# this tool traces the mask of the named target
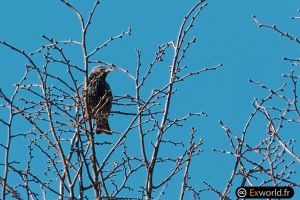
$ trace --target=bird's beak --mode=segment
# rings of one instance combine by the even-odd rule
[[[104,71],[107,73],[109,73],[115,70],[115,67],[112,67],[107,69]]]

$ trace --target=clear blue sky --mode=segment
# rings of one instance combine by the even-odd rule
[[[175,107],[178,113],[190,112],[195,109],[208,113],[209,117],[193,123],[200,131],[204,140],[204,153],[193,163],[194,177],[194,183],[201,183],[204,179],[221,189],[231,172],[234,163],[231,158],[211,151],[212,147],[230,149],[224,133],[218,123],[219,118],[224,120],[234,132],[240,133],[252,109],[251,103],[254,97],[263,97],[266,93],[261,89],[249,83],[248,78],[259,80],[273,87],[278,87],[283,81],[280,74],[289,72],[291,68],[288,63],[283,61],[283,57],[297,57],[299,50],[297,45],[269,30],[258,29],[251,17],[253,13],[262,21],[269,24],[276,24],[283,30],[288,31],[295,35],[299,33],[299,21],[289,19],[298,14],[299,2],[290,0],[283,1],[275,0],[227,0],[218,1],[208,1],[208,5],[199,17],[195,27],[191,34],[197,37],[197,43],[191,49],[188,59],[191,65],[195,67],[208,66],[223,63],[224,67],[217,71],[204,74],[196,78],[188,80],[175,100],[176,105],[181,105],[188,100],[188,105]],[[130,37],[115,43],[98,56],[104,59],[126,67],[130,70],[134,69],[136,63],[135,48],[139,48],[143,54],[144,63],[150,62],[158,45],[164,42],[176,39],[179,26],[183,17],[196,1],[164,0],[141,1],[137,0],[105,0],[96,14],[90,34],[90,42],[96,44],[131,27],[134,34]],[[0,5],[0,40],[5,40],[23,49],[30,51],[39,47],[43,41],[40,35],[44,34],[59,39],[79,38],[79,24],[75,15],[57,0],[48,1],[34,0],[21,1],[1,0]],[[12,84],[18,80],[23,72],[23,61],[6,49],[0,47],[0,87],[9,92]],[[113,76],[110,79],[112,88],[116,91],[126,91],[126,88],[118,88],[119,79]],[[83,11],[89,8],[90,4],[84,1],[84,5],[80,5]],[[264,124],[260,124],[263,128],[253,134],[265,134]]]

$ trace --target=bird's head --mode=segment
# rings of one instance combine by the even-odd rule
[[[105,78],[106,78],[107,74],[115,70],[115,68],[114,67],[108,68],[107,68],[103,66],[97,66],[93,68],[91,72],[91,74]]]

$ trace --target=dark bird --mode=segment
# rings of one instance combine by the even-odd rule
[[[87,96],[88,97],[87,101],[87,105],[91,118],[94,118],[96,122],[96,132],[97,134],[101,133],[112,134],[109,124],[108,119],[112,106],[112,102],[113,96],[109,85],[106,80],[106,75],[116,68],[106,68],[102,66],[98,66],[93,68],[93,69],[89,75],[88,79]]]

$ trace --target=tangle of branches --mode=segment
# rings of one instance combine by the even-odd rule
[[[4,175],[0,175],[1,191],[1,199],[12,197],[16,199],[129,199],[150,199],[163,196],[174,177],[181,176],[181,191],[177,192],[181,200],[189,193],[196,198],[200,198],[200,191],[189,184],[191,162],[201,151],[202,141],[199,137],[195,128],[190,127],[190,132],[182,133],[180,141],[174,140],[172,134],[179,134],[177,130],[190,118],[205,115],[201,112],[189,113],[184,116],[175,117],[170,115],[173,96],[177,91],[177,86],[184,83],[186,79],[218,68],[222,65],[200,68],[195,71],[191,71],[189,66],[182,64],[190,48],[196,41],[196,38],[189,38],[188,34],[194,26],[195,21],[207,4],[204,0],[198,1],[184,17],[176,39],[160,45],[151,63],[142,65],[142,54],[140,50],[136,49],[137,64],[134,72],[129,72],[126,67],[118,66],[111,62],[96,59],[98,53],[104,50],[110,44],[131,35],[131,28],[115,36],[100,44],[93,50],[89,51],[91,44],[87,43],[88,32],[95,13],[101,4],[101,0],[96,0],[87,17],[69,1],[61,0],[62,5],[71,10],[77,15],[81,28],[81,39],[57,40],[46,35],[41,36],[46,41],[41,47],[31,52],[20,49],[6,41],[0,41],[0,45],[8,48],[13,52],[26,59],[25,72],[19,82],[15,84],[13,93],[9,95],[0,89],[1,111],[0,125],[6,129],[6,136],[1,136],[1,146],[4,159],[0,165]],[[82,116],[88,115],[85,101],[82,97],[82,93],[87,89],[88,74],[92,66],[97,64],[114,67],[125,76],[132,86],[127,94],[115,94],[113,104],[113,117],[119,115],[121,130],[113,130],[113,136],[109,138],[94,134],[95,127],[92,120]],[[167,72],[168,80],[159,87],[148,89],[150,84],[155,78],[152,73],[158,64],[164,66]],[[65,52],[67,48],[74,48],[82,50],[81,59],[83,66],[76,65],[74,61],[79,55],[71,56]],[[22,156],[14,157],[16,147],[22,152]],[[172,55],[170,59],[165,59],[165,54]],[[164,152],[163,148],[176,150]],[[26,148],[22,147],[21,143],[26,144]],[[134,150],[129,146],[135,144]]]

